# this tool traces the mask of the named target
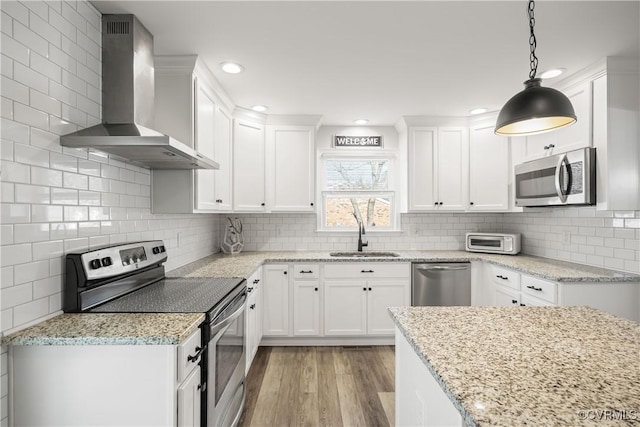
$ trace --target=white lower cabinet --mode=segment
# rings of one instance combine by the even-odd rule
[[[410,305],[410,263],[340,263],[338,264],[326,264],[324,268],[325,285],[324,322],[324,336],[351,336],[374,335],[388,336],[394,334],[394,325],[387,311],[388,307]]]
[[[67,426],[143,425],[164,426],[200,426],[200,394],[201,382],[200,357],[190,360],[189,356],[197,354],[196,347],[201,345],[201,332],[199,328],[180,345],[61,345],[23,346],[15,345],[9,347],[10,394],[12,401],[12,425]]]
[[[290,327],[291,323],[289,317],[290,312],[289,281],[289,265],[283,264],[267,264],[263,266],[263,336],[289,336],[291,329]]]
[[[321,295],[320,284],[319,280],[295,280],[293,286],[293,335],[298,336],[317,336],[321,335],[320,325]]]
[[[484,280],[482,286],[489,289],[494,298],[490,305],[501,306],[574,306],[585,305],[636,321],[640,321],[640,288],[637,283],[627,282],[554,282],[536,277],[506,268],[485,263],[486,268]]]

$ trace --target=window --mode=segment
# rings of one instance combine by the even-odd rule
[[[390,175],[393,162],[391,158],[356,158],[332,157],[322,159],[322,198],[323,206],[320,230],[356,230],[358,221],[362,221],[368,230],[394,230],[396,224],[395,194],[390,183]]]

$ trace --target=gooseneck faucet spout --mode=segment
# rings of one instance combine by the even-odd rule
[[[358,224],[358,229],[359,233],[358,238],[358,246],[357,250],[358,252],[362,252],[363,251],[363,247],[367,247],[368,246],[368,242],[363,242],[362,237],[362,235],[366,234],[366,233],[363,221],[359,219],[355,213],[355,211],[353,214]]]

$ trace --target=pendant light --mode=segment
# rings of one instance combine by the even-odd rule
[[[531,135],[551,131],[575,123],[577,119],[572,105],[568,98],[558,90],[541,86],[541,79],[536,77],[538,59],[535,54],[536,42],[534,31],[535,20],[534,15],[535,1],[529,0],[527,9],[529,17],[530,35],[529,41],[530,47],[530,67],[529,80],[524,82],[525,89],[514,96],[504,105],[499,114],[494,133],[509,136],[520,136]]]

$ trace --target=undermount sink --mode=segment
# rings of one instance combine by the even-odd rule
[[[377,252],[369,251],[367,252],[331,252],[329,255],[333,257],[397,257],[401,256],[397,253],[391,252]]]

